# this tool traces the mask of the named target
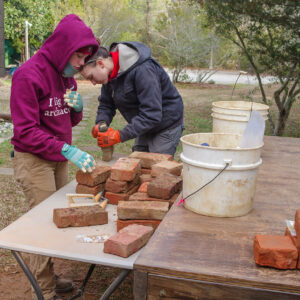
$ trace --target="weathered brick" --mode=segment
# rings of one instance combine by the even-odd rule
[[[169,200],[170,208],[172,206],[177,199],[179,195],[179,193],[177,193],[173,195]]]
[[[127,158],[123,157],[125,158],[121,158],[112,166],[111,171],[111,180],[129,181],[133,181],[139,172],[140,172],[141,164],[139,159],[135,159]]]
[[[146,193],[139,192],[132,194],[129,198],[128,200],[131,201],[154,201],[169,202],[169,200],[157,198],[153,198],[151,197]]]
[[[119,200],[120,201],[124,201],[128,200],[128,195],[124,193],[118,193],[106,192],[105,195],[105,199],[106,197],[109,201],[108,202],[109,204],[118,205]]]
[[[95,205],[97,206],[87,206],[68,208],[58,208],[53,210],[53,220],[58,228],[86,226],[108,224],[108,213],[102,207]]]
[[[92,187],[85,185],[81,184],[77,184],[76,189],[76,193],[81,194],[91,194],[96,195],[100,192],[104,190],[104,188],[105,184],[103,183],[100,184]]]
[[[76,181],[81,184],[91,186],[95,186],[106,181],[109,176],[110,176],[111,168],[112,167],[108,166],[97,165],[93,171],[89,173],[90,172],[85,173],[80,170],[77,171],[76,176]]]
[[[290,238],[288,236],[270,235],[256,235],[254,238],[254,255],[256,264],[263,266],[267,266],[272,267],[279,269],[295,269],[297,264],[298,257],[298,253],[297,249]]]
[[[135,224],[147,226],[151,226],[155,231],[161,221],[159,220],[122,220],[118,219],[117,222],[117,231],[119,231],[125,227],[130,225]]]
[[[285,236],[288,236],[292,241],[295,246],[296,246],[297,241],[297,237],[295,236],[293,236],[288,227],[286,227],[285,234]]]
[[[169,173],[178,176],[180,176],[182,171],[183,166],[182,163],[179,163],[175,161],[162,161],[152,166],[151,176],[154,177],[164,173]]]
[[[158,176],[154,179],[148,184],[147,192],[150,197],[166,199],[170,199],[174,194],[179,192],[182,188],[182,178],[168,173],[165,173]]]
[[[153,165],[161,161],[168,160],[173,160],[173,159],[172,155],[166,154],[155,153],[147,152],[141,152],[135,151],[128,156],[131,158],[136,158],[141,160],[141,162],[142,168],[151,169],[152,165]]]
[[[141,170],[141,174],[144,174],[142,175],[147,174],[151,175],[151,169],[142,168]]]
[[[127,257],[134,253],[144,246],[148,241],[154,231],[152,227],[134,224],[126,227],[122,229],[115,235],[110,238],[104,243],[104,247],[103,252],[117,255],[123,257]]]
[[[138,174],[134,179],[133,181],[117,181],[110,178],[107,179],[105,186],[105,190],[110,192],[117,193],[125,193],[127,192],[134,187],[134,186],[139,185],[140,179]]]
[[[162,220],[166,213],[168,212],[169,204],[168,202],[152,201],[119,201],[117,209],[118,218],[122,220],[131,219],[137,219],[158,220]]]
[[[140,177],[140,182],[141,184],[145,182],[149,182],[153,180],[153,176],[152,178],[151,174],[142,174]]]
[[[145,183],[141,184],[138,190],[138,192],[143,193],[147,193],[147,187],[149,182],[143,182]]]
[[[117,205],[119,201],[126,201],[128,200],[130,195],[136,192],[139,186],[137,185],[135,186],[134,186],[126,193],[117,193],[107,192],[106,191],[105,196],[109,201],[108,203],[110,204]]]

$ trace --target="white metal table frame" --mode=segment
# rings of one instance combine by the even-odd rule
[[[103,243],[82,243],[77,241],[76,236],[80,234],[85,235],[98,235],[105,234],[110,236],[116,233],[116,223],[117,217],[116,206],[112,205],[107,205],[109,220],[108,224],[103,225],[82,227],[57,228],[53,221],[53,209],[68,207],[66,193],[74,193],[76,185],[75,179],[68,184],[5,228],[0,233],[0,248],[2,248],[10,250],[26,275],[35,290],[39,300],[44,300],[43,296],[36,280],[19,253],[23,252],[90,263],[91,265],[81,287],[76,295],[71,297],[70,300],[80,297],[84,293],[85,286],[96,265],[101,265],[120,268],[123,270],[102,295],[100,299],[107,299],[120,284],[129,274],[133,268],[134,263],[140,251],[136,252],[128,258],[124,258],[109,254],[103,252]]]

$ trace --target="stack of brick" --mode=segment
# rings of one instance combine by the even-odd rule
[[[294,228],[295,228],[296,235],[287,228],[286,227],[285,236],[275,235],[256,235],[254,239],[254,255],[256,264],[263,266],[273,267],[279,269],[300,269],[300,257],[299,253],[300,249],[300,210],[297,210],[295,216]]]
[[[109,200],[109,204],[117,205],[119,201],[124,201],[128,200],[129,196],[136,192],[138,190],[140,181],[140,177],[141,163],[139,159],[129,158],[120,158],[112,167],[110,176],[107,180],[105,186],[105,197]]]
[[[139,158],[141,162],[143,173],[140,177],[141,181],[141,184],[137,192],[132,194],[126,201],[120,201],[118,207],[117,231],[131,224],[139,224],[153,227],[155,230],[167,212],[169,208],[177,198],[182,188],[182,177],[181,179],[182,164],[175,161],[171,161],[172,156],[164,154],[138,152],[134,152],[128,157]]]
[[[99,192],[104,191],[105,183],[111,172],[111,167],[107,166],[105,166],[97,165],[95,169],[91,172],[87,172],[85,173],[80,170],[76,172],[76,180],[78,184],[77,183],[76,189],[76,193],[81,194],[90,194],[97,195]]]

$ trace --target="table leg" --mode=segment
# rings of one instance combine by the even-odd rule
[[[101,296],[100,300],[105,300],[109,298],[110,296],[117,288],[129,274],[132,271],[126,269],[122,271],[118,276],[112,283],[105,291],[103,295]]]
[[[73,300],[80,297],[84,294],[85,287],[89,279],[93,272],[96,265],[94,264],[92,264],[89,269],[87,274],[80,288],[78,289],[77,294],[73,295],[69,300]]]
[[[19,253],[16,251],[11,250],[12,253],[15,258],[21,267],[23,271],[29,280],[34,289],[36,294],[38,298],[38,300],[44,300],[44,298],[41,291],[39,286],[36,280],[28,267]]]

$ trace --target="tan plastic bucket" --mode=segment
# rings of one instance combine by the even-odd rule
[[[250,117],[251,109],[260,112],[265,121],[268,119],[268,112],[269,106],[260,103],[241,101],[220,101],[214,102],[212,104],[213,129],[213,133],[222,133],[243,134],[246,127],[248,121]]]
[[[244,215],[251,211],[255,192],[258,168],[262,161],[260,157],[262,145],[256,148],[248,149],[237,148],[241,139],[241,135],[210,133],[197,133],[181,137],[181,141],[183,146],[183,151],[180,156],[183,163],[183,196],[184,198],[193,193],[212,179],[229,163],[228,168],[224,171],[213,181],[201,190],[185,200],[184,205],[187,209],[203,215],[221,217],[234,217]],[[210,146],[201,146],[202,143],[208,143]]]

